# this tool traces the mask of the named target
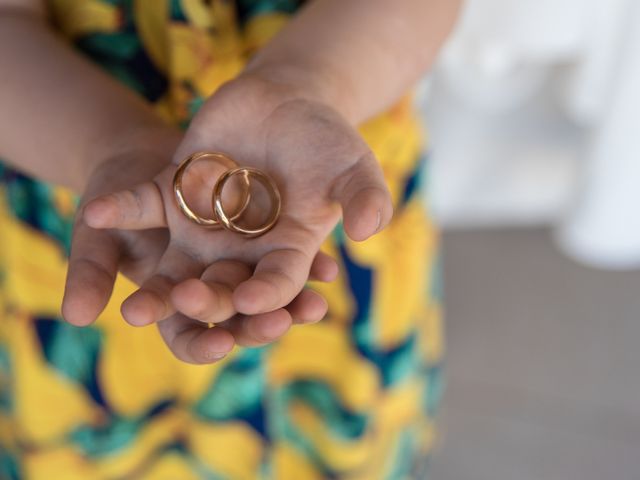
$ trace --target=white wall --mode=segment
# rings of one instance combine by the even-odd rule
[[[456,31],[446,47],[425,90],[425,110],[431,130],[433,150],[432,204],[441,223],[452,228],[469,226],[555,223],[560,244],[569,254],[588,263],[615,268],[640,267],[640,216],[634,212],[640,201],[640,49],[640,2],[629,0],[470,0]]]

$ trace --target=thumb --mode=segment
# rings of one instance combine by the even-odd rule
[[[332,198],[341,204],[343,215],[343,222],[346,233],[353,241],[363,241],[383,229],[391,220],[393,213],[393,207],[390,193],[386,185],[382,171],[372,152],[368,152],[359,159],[353,167],[346,171],[336,183],[332,191]]]
[[[87,203],[84,208],[83,217],[87,224],[93,228],[100,229],[116,228],[133,230],[166,227],[166,217],[161,192],[153,181],[149,181],[130,188],[98,197]]]

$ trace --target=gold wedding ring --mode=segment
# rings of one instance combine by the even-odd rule
[[[199,152],[191,155],[181,162],[174,175],[173,182],[173,188],[177,204],[183,214],[190,220],[202,226],[211,227],[220,227],[220,223],[216,217],[210,218],[202,217],[195,213],[188,204],[183,193],[182,182],[184,174],[190,165],[199,160],[208,159],[212,159],[226,167],[232,169],[238,166],[236,162],[226,155],[218,152]],[[244,175],[244,186],[240,203],[240,208],[231,216],[232,220],[238,219],[249,205],[250,199],[250,186],[248,176]]]
[[[278,189],[275,183],[271,178],[261,171],[257,169],[248,167],[240,167],[234,169],[228,170],[219,177],[213,189],[213,206],[216,217],[228,230],[248,236],[253,237],[261,235],[270,230],[276,223],[280,214],[281,206],[281,197]],[[234,222],[235,218],[228,215],[224,210],[222,200],[222,192],[227,181],[237,175],[243,175],[247,178],[253,178],[263,185],[267,191],[271,202],[271,209],[268,217],[261,226],[254,228],[248,228],[240,226]]]
[[[263,234],[270,230],[277,222],[281,209],[281,195],[275,182],[266,174],[259,169],[248,167],[238,167],[237,163],[225,154],[217,152],[199,152],[189,156],[178,166],[173,179],[173,187],[177,205],[182,213],[190,220],[202,226],[211,227],[222,227],[230,231],[249,237],[255,237]],[[182,185],[182,179],[185,172],[191,163],[206,158],[210,158],[229,168],[217,180],[213,189],[212,196],[213,217],[209,218],[202,217],[195,213],[188,204],[185,198]],[[237,222],[246,211],[252,199],[251,194],[251,179],[255,180],[266,189],[271,205],[267,219],[261,225],[252,228],[240,226]],[[242,191],[238,210],[230,214],[224,210],[222,194],[226,184],[229,180],[238,175],[242,175]]]

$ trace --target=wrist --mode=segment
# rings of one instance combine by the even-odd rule
[[[249,78],[262,84],[262,88],[267,88],[275,95],[280,97],[280,101],[286,101],[299,99],[322,103],[341,113],[350,123],[355,124],[359,121],[358,109],[355,103],[356,96],[349,82],[327,67],[323,69],[314,68],[309,65],[286,62],[266,62],[257,60],[249,64],[238,79]]]
[[[182,139],[183,134],[179,129],[160,122],[156,122],[148,124],[143,124],[128,128],[118,135],[112,135],[96,143],[90,154],[86,156],[87,160],[83,165],[85,167],[81,173],[81,192],[86,187],[90,179],[97,170],[104,168],[108,168],[108,164],[115,163],[120,159],[126,158],[133,162],[137,158],[153,159],[161,167],[169,163],[174,152]]]

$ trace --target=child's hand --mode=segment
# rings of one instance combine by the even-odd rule
[[[140,284],[153,273],[169,242],[169,233],[167,229],[153,229],[142,231],[108,230],[97,230],[88,226],[82,217],[82,209],[85,204],[96,197],[126,188],[153,177],[170,163],[172,153],[161,154],[148,149],[133,148],[111,156],[101,163],[91,174],[85,191],[81,199],[74,227],[62,309],[63,316],[68,322],[78,326],[84,326],[93,323],[109,301],[117,273],[120,271],[134,282]],[[170,152],[179,144],[180,136],[175,134],[176,139]]]
[[[82,206],[99,196],[129,188],[153,178],[170,163],[172,156],[182,137],[178,132],[167,129],[159,139],[154,133],[134,142],[142,144],[120,147],[121,152],[107,159],[92,173],[81,203],[73,234],[72,245],[62,310],[65,319],[76,326],[84,326],[94,322],[109,300],[118,270],[138,284],[143,284],[155,271],[169,244],[169,231],[165,228],[142,230],[94,229],[88,226],[82,216]],[[269,332],[270,324],[255,325],[251,322],[233,322],[227,321],[209,334],[207,348],[223,354],[232,349],[234,344],[256,344],[256,336],[266,342],[274,341],[280,332]],[[292,315],[301,319],[317,316],[317,305],[304,299],[310,294],[303,292],[290,308]],[[335,273],[335,266],[326,256],[318,255],[311,273],[315,280],[331,279]],[[190,361],[196,361],[187,350],[188,344],[182,345],[176,342],[171,331],[165,329],[161,332],[166,342],[178,357]],[[180,264],[173,265],[170,260],[166,260],[166,268],[180,269]],[[202,357],[196,351],[196,358]]]
[[[263,333],[255,335],[252,343],[263,343],[266,330],[276,337],[290,327],[292,317],[303,324],[320,320],[326,311],[326,302],[314,292],[303,289],[321,244],[337,224],[342,209],[345,232],[354,240],[364,240],[384,227],[392,217],[392,206],[380,167],[359,134],[336,111],[324,104],[297,97],[285,89],[245,75],[226,85],[207,101],[192,123],[171,164],[149,182],[93,200],[85,208],[84,220],[93,228],[135,230],[169,226],[169,245],[155,272],[122,306],[123,317],[134,326],[157,322],[178,357],[191,362],[207,362],[219,352],[213,345],[218,328],[206,329],[188,319],[221,324],[234,329],[247,324],[247,331],[257,332],[263,326]],[[256,167],[270,175],[279,187],[283,200],[280,218],[274,229],[261,237],[249,239],[225,230],[208,230],[189,221],[176,206],[171,183],[177,166],[184,157],[198,151],[219,151],[228,154],[242,166]],[[335,273],[335,263],[323,255],[315,262],[315,278],[330,279]]]

